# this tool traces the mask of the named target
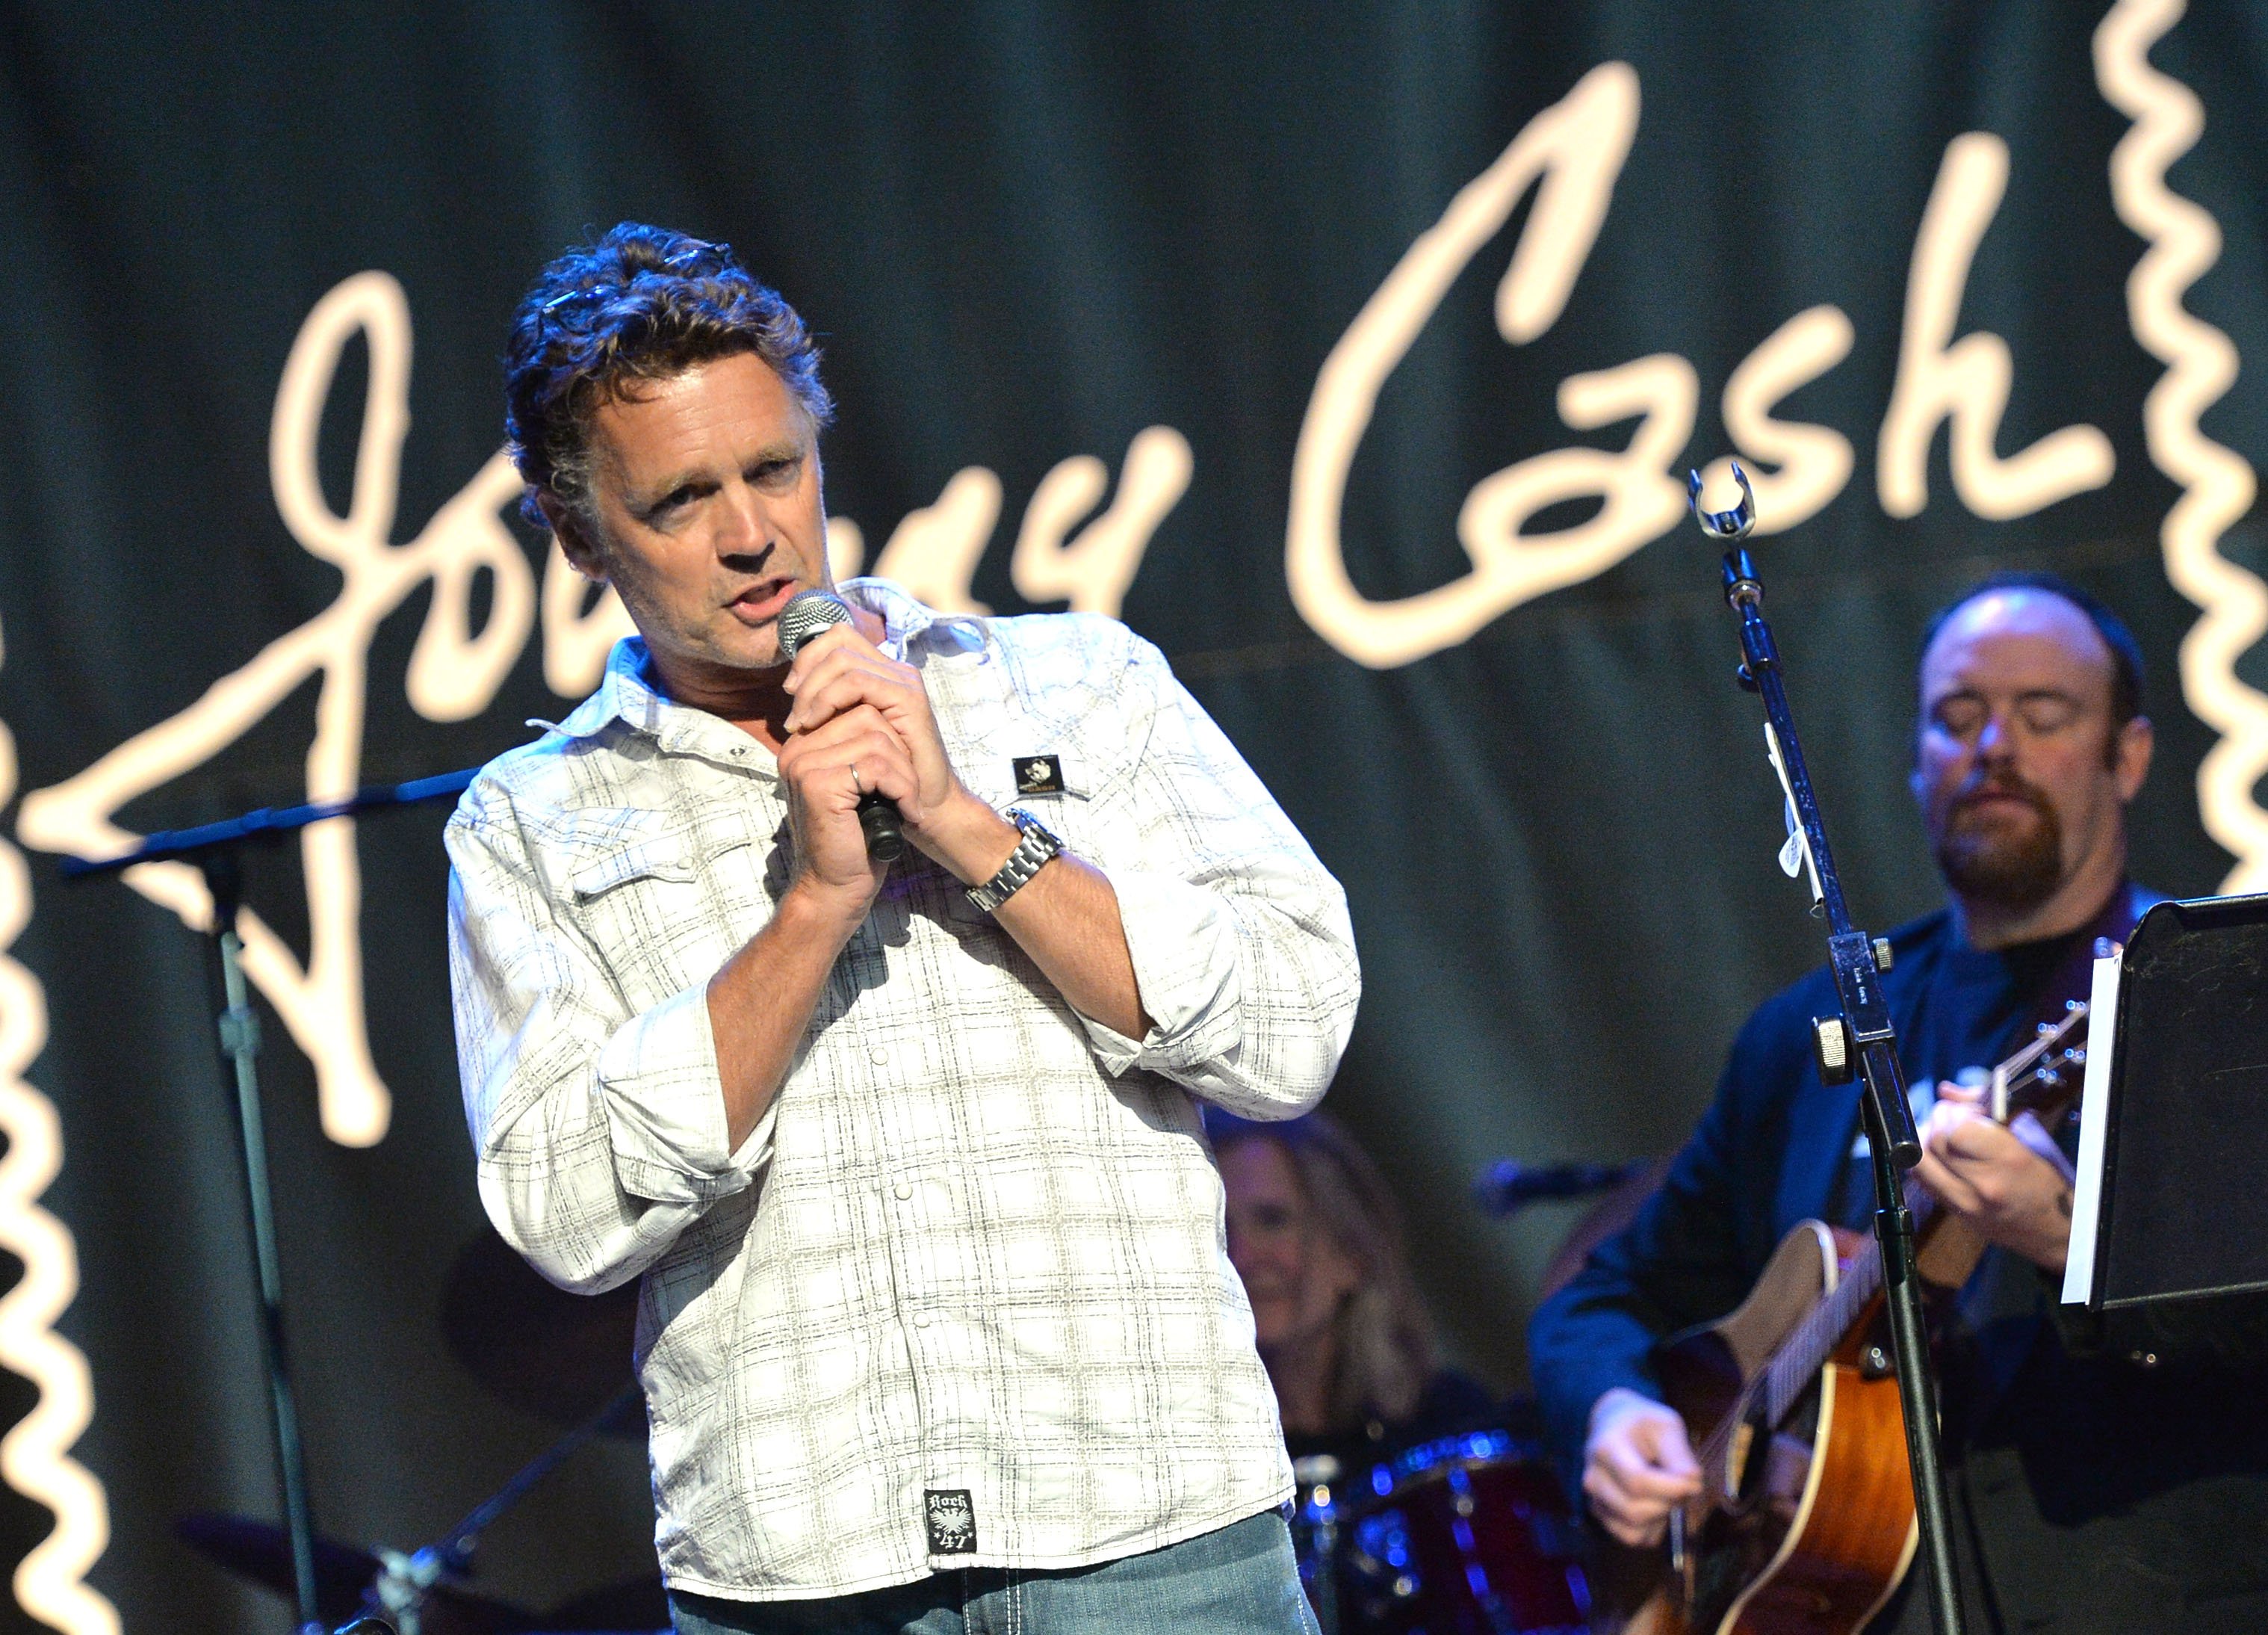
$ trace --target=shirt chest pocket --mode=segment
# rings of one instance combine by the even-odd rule
[[[655,813],[582,814],[565,877],[571,912],[612,971],[632,1007],[639,1010],[706,979],[769,917],[770,902],[757,878],[749,834],[732,829],[706,833]]]
[[[1087,756],[1072,745],[1049,743],[1029,753],[1002,754],[989,746],[975,776],[962,773],[963,782],[990,806],[1004,814],[1013,807],[1027,812],[1061,840],[1064,850],[1100,867],[1108,867],[1108,841],[1092,796],[1091,766]],[[991,917],[968,901],[964,891],[950,891],[949,917],[964,924],[988,923]]]

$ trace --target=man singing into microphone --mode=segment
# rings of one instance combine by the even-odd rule
[[[452,949],[460,1060],[483,1202],[504,1236],[563,1287],[597,1292],[644,1274],[636,1359],[648,1400],[661,1560],[680,1631],[1311,1630],[1278,1506],[1291,1491],[1274,1403],[1222,1234],[1222,1195],[1192,1096],[1258,1120],[1296,1115],[1320,1097],[1346,1039],[1359,987],[1344,896],[1264,789],[1148,643],[1094,616],[944,619],[878,580],[840,588],[852,615],[783,658],[776,621],[792,596],[829,587],[817,434],[832,412],[801,321],[718,245],[629,223],[549,266],[518,310],[506,357],[509,433],[529,498],[579,572],[615,589],[640,633],[616,646],[600,689],[546,736],[485,768],[450,825]],[[873,793],[895,803],[909,852],[893,869],[871,859],[857,808]]]

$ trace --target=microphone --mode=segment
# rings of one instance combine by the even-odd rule
[[[851,610],[843,599],[828,590],[810,588],[791,597],[777,617],[776,627],[783,657],[792,662],[804,644],[830,626],[851,621]],[[895,803],[877,791],[867,791],[858,802],[858,813],[870,858],[890,864],[902,857],[907,849]]]
[[[1580,1164],[1527,1165],[1507,1159],[1494,1164],[1474,1183],[1474,1197],[1483,1211],[1498,1217],[1508,1217],[1531,1202],[1545,1199],[1572,1198],[1609,1189],[1648,1167],[1646,1159],[1623,1165]]]

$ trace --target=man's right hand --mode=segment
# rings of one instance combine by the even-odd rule
[[[848,914],[845,935],[861,920],[887,875],[888,866],[871,860],[857,810],[864,795],[876,792],[900,803],[912,797],[917,788],[910,756],[903,742],[873,706],[861,705],[788,736],[778,752],[778,769],[786,788],[799,882]]]
[[[1612,1536],[1628,1546],[1646,1547],[1660,1542],[1672,1508],[1700,1492],[1701,1476],[1682,1417],[1673,1409],[1628,1388],[1616,1387],[1602,1395],[1592,1409],[1582,1486],[1592,1510]]]

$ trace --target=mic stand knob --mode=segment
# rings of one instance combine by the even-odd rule
[[[398,1635],[422,1635],[422,1609],[432,1587],[450,1572],[451,1564],[435,1549],[428,1545],[411,1555],[384,1548],[377,1551],[383,1568],[373,1588],[386,1617],[394,1624]]]

